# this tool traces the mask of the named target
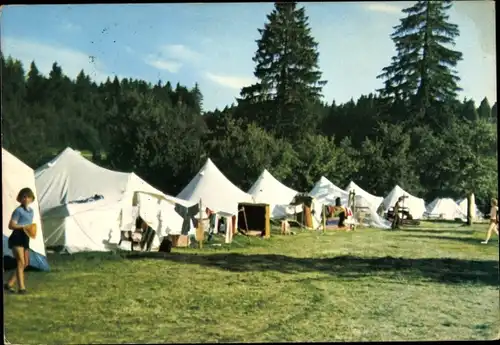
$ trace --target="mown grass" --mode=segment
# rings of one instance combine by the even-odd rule
[[[91,254],[49,257],[52,269],[50,273],[29,273],[28,281],[29,295],[5,295],[5,332],[9,341],[22,344],[208,342],[349,341],[448,340],[493,339],[499,335],[499,303],[498,244],[496,238],[488,245],[480,245],[487,225],[464,227],[454,224],[424,225],[391,232],[365,228],[354,232],[301,232],[294,236],[275,236],[268,240],[238,236],[232,245],[213,246],[205,245],[204,249],[175,249],[169,255]]]

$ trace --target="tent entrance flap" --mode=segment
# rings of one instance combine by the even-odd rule
[[[254,235],[266,237],[270,237],[270,216],[269,205],[267,204],[239,203],[238,206],[239,213],[238,218],[238,228],[244,232],[250,235]]]

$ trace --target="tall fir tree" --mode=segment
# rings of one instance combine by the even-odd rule
[[[460,80],[454,68],[462,58],[462,53],[448,48],[455,44],[455,40],[459,35],[459,30],[457,25],[448,22],[449,17],[446,13],[452,7],[452,1],[418,1],[412,6],[403,10],[407,16],[400,20],[400,24],[394,27],[395,30],[391,37],[395,44],[397,54],[392,59],[392,63],[383,69],[378,78],[385,79],[384,88],[380,90],[382,95],[394,99],[401,99],[407,104],[411,104],[422,110],[426,108],[431,104],[437,102],[444,102],[456,99],[457,92],[461,90],[458,84]]]
[[[191,89],[191,93],[193,98],[193,103],[194,101],[193,107],[196,113],[200,115],[203,113],[203,96],[198,83],[195,83],[195,86]]]
[[[479,118],[486,120],[490,120],[491,118],[492,113],[492,109],[490,105],[489,104],[488,99],[485,97],[481,102],[479,107],[477,111],[478,111]]]
[[[497,103],[496,101],[492,108],[491,113],[491,120],[493,123],[497,123]]]
[[[309,127],[313,108],[315,103],[320,103],[322,87],[326,82],[321,80],[322,75],[318,63],[319,58],[318,45],[312,36],[304,7],[298,8],[296,1],[285,3],[275,3],[274,9],[267,17],[268,21],[263,28],[258,30],[261,36],[257,41],[258,48],[253,59],[256,64],[254,74],[258,82],[241,90],[241,103],[253,105],[266,106],[266,116],[255,121],[267,129],[272,129],[280,135],[286,135],[298,130],[303,130]]]

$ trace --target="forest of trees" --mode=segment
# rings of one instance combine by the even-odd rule
[[[447,12],[452,5],[450,1],[418,1],[407,9],[391,37],[396,47],[396,54],[381,71],[382,89],[343,104],[321,98],[324,83],[342,83],[342,80],[324,81],[318,65],[318,45],[312,36],[305,10],[294,3],[277,3],[260,33],[254,58],[256,83],[242,89],[236,105],[211,112],[203,112],[203,97],[197,84],[191,88],[160,81],[155,85],[137,79],[109,80],[98,85],[82,71],[75,80],[69,79],[55,62],[49,75],[44,77],[37,69],[35,62],[25,67],[13,57],[1,57],[2,84],[3,146],[35,169],[68,146],[93,152],[93,160],[102,166],[121,171],[133,171],[153,185],[168,194],[175,195],[184,187],[209,157],[233,183],[246,191],[265,168],[286,185],[307,192],[322,175],[344,188],[351,179],[372,194],[385,195],[397,184],[430,202],[435,196],[458,198],[471,191],[475,192],[478,205],[486,206],[489,198],[497,195],[498,184],[497,155],[497,103],[491,106],[485,97],[478,106],[470,99],[459,100],[460,79],[455,69],[463,54],[452,50],[454,40],[459,34],[459,28],[448,21]]]

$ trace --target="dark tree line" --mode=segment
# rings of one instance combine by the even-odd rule
[[[154,85],[140,80],[115,78],[97,85],[82,71],[74,81],[64,75],[61,67],[55,62],[48,77],[41,75],[34,61],[26,71],[20,62],[11,57],[1,58],[2,84],[2,145],[35,169],[67,146],[89,152],[100,165],[123,171],[134,171],[161,190],[174,195],[184,187],[209,156],[228,178],[243,189],[247,190],[264,168],[292,188],[307,192],[322,174],[343,188],[351,179],[373,194],[384,195],[396,184],[429,200],[437,196],[458,198],[472,190],[483,205],[497,190],[497,104],[491,106],[485,97],[478,107],[471,99],[457,100],[460,79],[454,69],[463,56],[450,48],[459,33],[458,27],[448,22],[449,1],[438,2],[418,1],[404,12],[404,16],[392,35],[397,53],[379,77],[384,80],[384,87],[376,92],[342,104],[324,100],[321,95],[324,82],[318,63],[318,46],[311,34],[305,10],[294,3],[279,3],[267,17],[254,57],[256,83],[242,89],[237,105],[209,112],[202,111],[203,96],[197,84],[192,88],[160,82]]]

